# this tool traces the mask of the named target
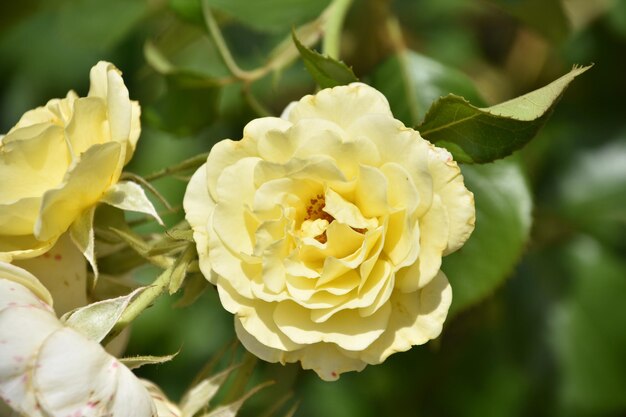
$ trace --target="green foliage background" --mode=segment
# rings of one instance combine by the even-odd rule
[[[525,149],[497,163],[463,167],[468,187],[477,194],[477,230],[465,249],[443,261],[456,297],[442,336],[436,341],[389,358],[385,364],[342,376],[339,382],[325,383],[294,365],[258,364],[253,381],[275,379],[278,383],[254,397],[244,408],[243,415],[260,416],[289,391],[300,403],[296,416],[563,416],[626,416],[626,134],[626,82],[626,2],[618,0],[355,0],[346,18],[340,56],[359,78],[385,91],[397,116],[408,124],[417,125],[434,99],[449,93],[460,94],[477,106],[492,105],[543,86],[570,70],[573,64],[596,64],[572,84],[545,127]],[[301,60],[250,83],[223,81],[230,76],[205,28],[200,3],[194,0],[25,0],[0,4],[0,132],[6,132],[25,111],[75,88],[81,95],[87,93],[89,68],[101,59],[112,61],[122,70],[132,98],[140,100],[143,111],[143,133],[129,171],[144,175],[204,151],[223,138],[240,139],[243,125],[262,114],[279,115],[286,104],[316,89]],[[178,297],[164,297],[135,322],[128,354],[167,354],[180,350],[179,356],[170,363],[141,369],[139,373],[158,382],[173,399],[181,395],[203,364],[233,339],[232,319],[221,307],[214,289],[208,289],[192,307],[172,308]],[[263,66],[271,50],[295,28],[316,18],[330,2],[313,0],[208,0],[235,60],[246,70]],[[175,206],[181,202],[186,182],[169,177],[154,183]],[[146,42],[172,66],[168,71],[145,59]],[[397,16],[401,38],[391,32],[387,17]],[[182,216],[180,212],[165,217],[171,226]],[[157,271],[145,268],[140,275],[149,280]],[[285,412],[296,401],[290,398],[279,411]]]

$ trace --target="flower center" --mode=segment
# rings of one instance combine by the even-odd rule
[[[318,194],[318,195],[310,199],[310,202],[306,210],[306,215],[304,220],[315,220],[320,219],[328,221],[330,224],[335,218],[323,210],[325,206],[325,198],[322,194]]]
[[[315,239],[321,243],[327,243],[327,237],[325,229],[335,218],[323,210],[325,206],[325,197],[321,194],[317,194],[315,197],[311,198],[306,210],[306,214],[304,218],[303,225],[310,225],[314,224],[322,226],[323,225],[322,229],[318,230],[320,233],[313,235]],[[315,228],[305,227],[310,230],[314,230]]]
[[[309,200],[309,204],[306,209],[306,213],[301,226],[301,232],[303,236],[313,237],[321,243],[327,243],[327,237],[326,230],[329,224],[336,220],[332,215],[324,211],[326,201],[323,194],[318,194]],[[352,229],[359,233],[364,234],[367,232],[367,228],[358,228],[352,227]]]

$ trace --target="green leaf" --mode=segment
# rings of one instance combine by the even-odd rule
[[[168,4],[171,9],[180,17],[185,20],[198,25],[203,25],[202,8],[200,0],[169,0]]]
[[[180,405],[183,416],[192,416],[205,407],[207,407],[210,402],[231,373],[241,365],[234,365],[215,375],[202,380],[196,384],[186,392],[181,400]]]
[[[187,273],[187,271],[196,254],[195,245],[189,243],[187,247],[184,251],[180,257],[178,257],[173,266],[173,268],[168,286],[169,294],[173,294],[179,290],[182,285]]]
[[[564,10],[563,5],[561,0],[490,0],[490,2],[516,17],[544,36],[550,41],[558,43],[564,41],[569,34],[570,30],[570,24]]]
[[[174,307],[179,308],[187,307],[195,302],[204,292],[209,286],[208,280],[200,273],[192,273],[186,278],[185,283],[183,287],[183,294],[181,298],[174,304]]]
[[[284,32],[295,26],[299,25],[315,18],[330,4],[330,0],[257,0],[253,1],[245,0],[206,0],[207,4],[210,8],[226,13],[242,23],[254,29],[266,32]],[[195,0],[187,0],[192,3]]]
[[[3,9],[1,14],[0,12],[0,34],[11,28],[14,24],[15,26],[25,19],[38,12],[39,7],[42,6],[40,0],[24,0],[22,1],[3,4]]]
[[[546,86],[527,94],[491,107],[483,108],[475,107],[462,97],[450,95],[435,102],[418,128],[422,136],[438,146],[447,148],[457,161],[469,163],[486,163],[502,158],[521,148],[532,139],[547,120],[552,112],[556,103],[572,80],[590,68],[591,67],[578,67]]]
[[[163,239],[158,241],[151,245],[150,249],[145,253],[146,256],[169,255],[173,254],[178,252],[186,246],[185,242],[175,241],[168,238]]]
[[[193,237],[193,231],[185,221],[185,227],[181,228],[173,228],[167,231],[166,230],[166,235],[172,239],[176,241],[194,242]]]
[[[143,287],[137,289],[131,293],[121,297],[96,302],[69,312],[64,315],[62,319],[66,324],[89,339],[99,342],[108,334],[120,318],[130,302],[139,294],[147,288]]]
[[[567,247],[563,259],[571,285],[569,293],[557,309],[550,334],[553,335],[563,378],[560,395],[564,411],[561,415],[594,416],[622,415],[626,407],[626,354],[626,344],[624,296],[626,292],[626,263],[613,255],[592,238],[580,237]]]
[[[308,71],[316,82],[321,88],[325,88],[343,85],[358,81],[358,79],[354,74],[351,69],[342,62],[321,54],[306,47],[299,41],[294,31],[292,35],[293,40],[301,56]]]
[[[558,193],[560,212],[568,219],[569,223],[575,225],[578,229],[594,236],[606,243],[626,249],[624,238],[626,234],[626,181],[626,140],[622,139],[610,143],[598,149],[585,152],[574,158],[566,171],[560,178]]]
[[[120,242],[120,238],[114,232],[110,231],[110,228],[114,228],[125,231],[130,230],[128,225],[126,222],[124,213],[122,210],[106,204],[101,204],[97,206],[94,217],[94,232],[97,246],[99,240],[109,244],[115,244]]]
[[[159,129],[181,136],[190,136],[211,125],[217,118],[220,93],[220,88],[213,78],[187,71],[177,70],[164,75],[166,83],[165,93],[151,106],[146,109],[146,120]]]
[[[371,75],[371,85],[383,93],[389,101],[394,116],[408,126],[416,126],[423,119],[427,109],[438,99],[451,93],[464,97],[477,104],[482,105],[482,100],[471,79],[461,72],[415,52],[406,50],[399,53],[389,58],[377,67]]]
[[[134,27],[138,25],[149,12],[149,3],[139,0],[112,0],[105,2],[97,0],[77,0],[72,2],[60,3],[57,19],[58,30],[68,39],[80,46],[91,48],[95,47],[100,51],[106,51],[121,42]]]
[[[241,397],[237,400],[225,405],[220,406],[208,413],[202,415],[202,417],[235,417],[244,403],[246,401],[252,396],[262,389],[274,383],[273,381],[268,381],[254,387]]]
[[[453,294],[453,301],[450,311],[451,315],[480,301],[494,292],[512,272],[522,253],[529,236],[532,204],[530,192],[522,172],[518,164],[511,160],[503,160],[492,164],[480,166],[462,166],[466,187],[474,193],[476,209],[476,228],[466,244],[458,251],[444,258],[442,268],[451,283]]]
[[[124,365],[130,369],[135,369],[145,365],[159,364],[167,362],[171,360],[177,356],[179,352],[170,355],[158,356],[138,356],[121,358],[120,360]]]
[[[150,255],[151,245],[143,240],[141,237],[130,230],[121,230],[114,228],[109,229],[114,233],[134,251],[140,255],[141,257],[155,265],[165,269],[173,265],[174,261],[169,257],[162,255]],[[103,259],[111,258],[115,260],[114,255],[121,253],[116,251],[116,253],[109,255]],[[109,272],[114,275],[120,272],[115,270]],[[124,253],[128,251],[123,251]]]

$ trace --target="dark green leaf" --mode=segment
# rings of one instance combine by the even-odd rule
[[[444,259],[442,268],[450,281],[453,291],[453,302],[449,313],[453,314],[489,296],[512,272],[521,255],[527,241],[531,224],[531,195],[519,165],[512,160],[503,160],[492,164],[480,166],[463,166],[462,170],[467,188],[474,193],[476,209],[476,228],[467,243],[458,251]]]
[[[41,4],[41,0],[23,0],[18,2],[10,2],[3,4],[2,14],[0,12],[0,33],[2,33],[13,26],[37,12]]]
[[[475,107],[462,97],[451,95],[440,99],[430,108],[423,122],[418,128],[422,136],[438,146],[447,148],[458,162],[473,163],[486,163],[504,157],[521,148],[533,138],[549,117],[555,105],[571,81],[591,67],[578,67],[546,86],[527,94],[491,107],[483,108]]]
[[[216,85],[215,80],[209,77],[189,72],[175,71],[164,75],[166,82],[166,91],[154,105],[146,110],[146,120],[158,128],[175,134],[179,136],[187,136],[192,135],[204,128],[209,126],[216,120],[220,94],[220,87]]]
[[[296,36],[295,32],[292,33],[293,40],[301,56],[308,71],[316,82],[321,88],[325,88],[343,85],[358,81],[351,69],[342,62],[321,54],[308,48],[301,43]]]
[[[394,116],[408,126],[417,126],[422,120],[427,110],[437,99],[452,93],[466,98],[477,105],[482,105],[482,100],[471,79],[456,69],[447,67],[436,61],[412,51],[403,51],[389,58],[376,68],[372,75],[371,84],[385,95],[389,101]]]
[[[207,4],[210,8],[224,12],[241,22],[257,30],[268,32],[282,32],[287,31],[292,27],[313,19],[319,15],[329,4],[331,0],[256,0],[252,1],[246,0],[206,0]]]
[[[489,1],[522,21],[552,42],[561,42],[569,35],[570,29],[570,24],[564,10],[562,1],[558,0],[491,0]]]
[[[99,204],[96,210],[94,218],[94,229],[96,241],[96,245],[98,245],[98,240],[112,244],[120,243],[121,241],[118,235],[109,229],[113,228],[125,231],[129,230],[128,224],[126,222],[123,210],[114,207],[106,204]]]
[[[626,234],[626,170],[626,140],[622,139],[604,146],[594,151],[584,153],[573,159],[568,169],[561,178],[558,195],[560,199],[559,203],[561,211],[571,223],[584,232],[591,234],[605,242],[626,249],[626,243],[623,238]]]
[[[626,355],[626,333],[623,328],[626,321],[626,308],[624,308],[624,294],[626,294],[626,265],[622,259],[617,258],[605,250],[597,241],[586,237],[575,240],[567,249],[563,260],[571,283],[570,293],[556,311],[556,318],[553,322],[552,334],[556,345],[564,383],[560,392],[565,416],[595,416],[622,415],[626,407]]]
[[[107,50],[120,42],[149,12],[148,3],[140,0],[112,0],[105,2],[97,0],[77,0],[72,2],[62,2],[58,13],[58,27],[62,34],[76,44],[91,47],[98,45],[101,50]]]
[[[169,7],[180,17],[185,20],[198,25],[203,25],[204,21],[202,13],[202,9],[200,0],[169,0]]]
[[[183,295],[177,301],[174,306],[178,308],[186,307],[194,303],[204,292],[208,288],[209,284],[208,280],[200,273],[191,273],[185,280],[183,288]]]

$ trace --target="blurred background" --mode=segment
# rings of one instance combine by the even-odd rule
[[[547,84],[577,65],[596,64],[572,83],[550,120],[530,145],[507,161],[467,170],[468,187],[477,194],[477,231],[465,250],[475,265],[467,269],[452,256],[443,260],[457,299],[440,339],[389,358],[384,364],[342,376],[338,382],[326,383],[295,365],[257,364],[252,383],[272,379],[278,383],[253,397],[242,409],[243,416],[282,415],[298,401],[297,416],[508,416],[626,416],[626,150],[626,38],[626,0],[354,0],[347,14],[341,40],[341,57],[361,79],[387,92],[389,80],[409,73],[422,93],[436,84],[435,92],[462,94],[476,105],[495,104]],[[122,70],[132,98],[141,101],[143,133],[128,171],[145,175],[207,150],[222,138],[240,139],[243,126],[251,119],[268,114],[279,115],[285,105],[316,88],[301,62],[279,47],[294,27],[301,28],[312,44],[317,38],[329,0],[207,0],[235,61],[245,70],[262,69],[245,80],[231,77],[207,31],[199,0],[23,0],[0,3],[0,132],[6,133],[25,111],[74,89],[82,96],[88,92],[88,70],[99,60],[109,60]],[[138,373],[159,383],[172,398],[178,399],[204,364],[233,342],[232,317],[222,309],[214,289],[208,288],[194,305],[174,308],[180,296],[163,297],[134,323],[127,355],[180,353],[173,362],[139,369]],[[167,177],[154,184],[175,207],[180,205],[186,181]],[[170,226],[183,218],[180,210],[165,217]],[[145,267],[140,274],[147,281],[159,272]],[[388,96],[396,114],[401,105]],[[143,227],[142,232],[158,232],[159,228]],[[481,246],[481,235],[492,240]],[[441,82],[442,77],[463,82]]]

